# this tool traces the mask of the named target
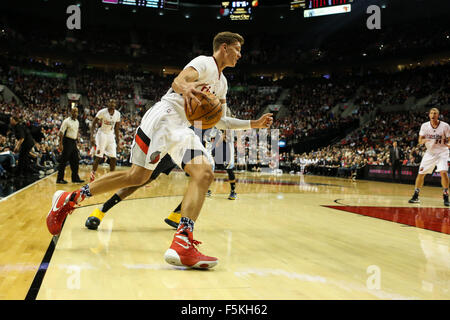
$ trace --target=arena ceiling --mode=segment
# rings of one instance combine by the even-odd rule
[[[290,0],[258,0],[258,6],[253,9],[253,17],[251,21],[231,21],[220,16],[221,0],[179,0],[178,10],[164,10],[130,6],[106,5],[100,0],[0,0],[0,21],[35,25],[38,21],[43,24],[48,23],[62,23],[67,19],[66,8],[70,5],[79,4],[83,14],[83,21],[84,25],[106,26],[125,29],[132,27],[158,30],[159,29],[187,32],[192,30],[199,31],[211,29],[221,29],[225,28],[250,32],[278,32],[288,33],[311,28],[337,29],[346,26],[364,27],[368,15],[366,11],[369,5],[376,4],[384,8],[382,12],[383,24],[394,24],[406,21],[418,21],[435,20],[441,18],[447,22],[450,18],[450,1],[446,0],[353,0],[351,14],[320,17],[312,19],[305,19],[299,10],[290,10]]]

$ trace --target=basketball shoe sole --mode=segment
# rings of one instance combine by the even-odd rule
[[[201,242],[193,240],[191,232],[182,231],[176,233],[169,249],[165,253],[164,258],[166,262],[172,265],[200,269],[207,269],[212,268],[218,264],[218,259],[214,257],[209,257],[204,255],[197,250],[195,246],[200,244]]]
[[[165,253],[164,258],[166,262],[170,264],[175,266],[186,267],[196,269],[209,269],[214,267],[218,264],[218,260],[214,260],[212,261],[204,259],[205,260],[201,259],[197,261],[193,264],[183,264],[184,258],[187,258],[183,256],[181,256],[173,249],[169,248]]]

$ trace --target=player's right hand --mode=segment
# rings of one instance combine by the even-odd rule
[[[272,125],[273,121],[273,115],[272,113],[268,113],[263,115],[257,120],[251,120],[251,127],[254,128],[268,128]]]
[[[185,108],[189,111],[187,112],[192,113],[191,103],[193,99],[194,100],[199,104],[201,103],[199,99],[194,95],[196,94],[205,95],[207,94],[203,92],[197,87],[202,87],[207,85],[206,83],[192,82],[188,82],[185,89],[183,93],[184,103],[185,101]]]

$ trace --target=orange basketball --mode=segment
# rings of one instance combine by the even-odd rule
[[[206,92],[206,95],[196,94],[195,96],[200,100],[200,104],[195,100],[191,99],[191,106],[192,112],[190,113],[185,104],[185,110],[186,116],[189,122],[196,127],[200,128],[201,123],[201,129],[207,129],[211,128],[221,119],[222,115],[222,105],[219,99],[212,93]]]

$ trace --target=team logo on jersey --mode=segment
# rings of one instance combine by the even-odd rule
[[[209,86],[204,86],[201,88],[201,92],[202,91],[210,92],[211,87]]]
[[[424,169],[422,166],[419,171],[423,171]]]
[[[155,152],[151,154],[150,159],[150,163],[153,164],[157,163],[159,161],[160,157],[160,153],[159,151],[155,151]]]

